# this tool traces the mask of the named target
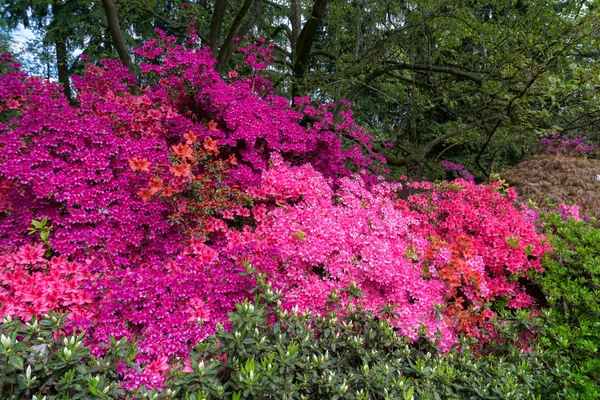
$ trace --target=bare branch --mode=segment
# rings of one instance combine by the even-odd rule
[[[324,56],[332,60],[336,60],[337,58],[338,57],[333,54],[324,50],[311,50],[310,55],[313,56]]]

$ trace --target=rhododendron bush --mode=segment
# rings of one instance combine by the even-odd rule
[[[2,217],[0,223],[0,314],[27,318],[54,310],[71,313],[72,328],[87,328],[87,340],[98,353],[111,336],[133,338],[139,345],[136,361],[147,364],[145,372],[121,369],[132,388],[139,384],[160,385],[159,377],[173,357],[186,358],[191,345],[214,333],[218,323],[227,326],[227,316],[237,302],[250,297],[253,281],[245,272],[249,266],[268,276],[273,287],[284,292],[285,306],[326,314],[335,298],[377,312],[384,308],[398,333],[415,341],[423,333],[446,351],[462,332],[481,338],[493,313],[491,302],[502,300],[515,309],[534,305],[519,281],[532,270],[540,270],[540,257],[549,249],[528,218],[515,207],[515,194],[495,184],[484,186],[463,180],[439,184],[401,181],[389,184],[366,171],[377,169],[382,160],[370,152],[372,137],[353,121],[350,109],[333,116],[333,105],[312,105],[308,99],[298,99],[296,108],[274,93],[267,77],[258,73],[270,50],[266,44],[246,48],[251,75],[229,74],[225,81],[215,71],[210,51],[182,48],[159,32],[159,39],[147,42],[137,53],[147,58],[139,85],[120,63],[113,61],[87,66],[84,76],[74,79],[78,104],[69,104],[56,85],[22,73],[15,64],[0,79],[0,164]],[[47,219],[45,231],[30,228],[33,220]]]

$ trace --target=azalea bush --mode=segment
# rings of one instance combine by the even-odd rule
[[[106,61],[101,65],[88,65],[84,76],[73,81],[78,93],[78,107],[69,105],[57,86],[20,72],[15,64],[3,77],[0,103],[3,191],[2,245],[10,252],[30,243],[32,238],[27,233],[33,219],[46,217],[53,230],[47,242],[53,253],[76,260],[92,260],[88,267],[102,276],[92,290],[99,313],[93,321],[94,335],[105,340],[111,335],[134,336],[146,330],[146,337],[179,343],[156,353],[184,351],[193,334],[181,334],[184,325],[193,332],[204,332],[210,326],[198,327],[196,320],[189,322],[188,302],[207,303],[205,312],[212,314],[211,324],[224,318],[235,302],[246,296],[245,280],[239,277],[240,266],[224,260],[219,274],[204,269],[214,261],[209,256],[216,251],[203,246],[204,258],[197,257],[195,245],[180,218],[188,218],[193,207],[196,230],[202,226],[197,219],[217,214],[217,202],[224,201],[221,211],[236,200],[217,192],[237,185],[252,186],[260,177],[260,171],[268,166],[269,152],[278,151],[297,164],[313,160],[332,178],[350,174],[345,161],[370,162],[351,142],[343,150],[340,136],[364,135],[363,130],[353,124],[349,113],[343,112],[345,122],[335,125],[326,106],[314,108],[307,104],[302,112],[292,110],[284,99],[258,88],[259,75],[224,82],[214,70],[214,61],[207,50],[183,49],[162,34],[159,41],[152,41],[138,51],[150,61],[144,68],[146,85],[133,95],[134,78],[118,62]],[[219,141],[222,161],[215,158],[212,171],[201,159],[189,160],[185,147],[193,136],[213,158],[219,156],[215,144]],[[195,201],[181,193],[191,185],[214,198],[210,201]],[[311,124],[304,126],[299,123],[305,113],[311,115]],[[237,164],[227,178],[225,164]],[[228,179],[230,186],[221,181],[217,189],[212,179]],[[148,331],[155,324],[161,326],[155,336]],[[161,195],[162,200],[149,202],[149,195]],[[143,288],[147,285],[150,291],[165,290],[149,296]],[[168,197],[177,198],[175,212]],[[168,325],[161,320],[166,316],[172,317]],[[198,265],[198,271],[189,268],[191,262]],[[158,308],[151,313],[153,300]],[[147,348],[157,348],[150,341]]]
[[[121,339],[136,343],[132,363],[119,364],[117,373],[125,390],[162,386],[165,372],[188,356],[193,345],[233,329],[229,313],[251,296],[255,281],[246,273],[250,266],[268,277],[268,284],[285,295],[280,308],[325,316],[342,301],[375,315],[384,310],[394,332],[412,344],[425,337],[445,353],[465,334],[483,345],[495,339],[494,317],[499,310],[528,308],[536,304],[523,285],[533,272],[541,270],[541,258],[551,248],[527,215],[516,206],[516,195],[499,184],[479,185],[463,179],[438,184],[401,180],[391,184],[375,175],[383,160],[371,151],[373,137],[354,123],[349,104],[312,104],[308,98],[297,99],[293,108],[285,98],[275,95],[262,66],[271,53],[268,44],[253,45],[241,50],[247,62],[223,78],[216,72],[210,50],[182,47],[161,32],[136,52],[147,60],[138,83],[119,62],[108,60],[98,65],[88,64],[84,75],[73,79],[78,101],[70,105],[55,84],[24,74],[12,63],[0,78],[0,303],[1,314],[26,319],[56,311],[69,312],[66,333],[86,331],[82,339],[94,358],[107,356],[106,344]],[[350,308],[336,309],[341,318],[348,315]]]
[[[304,310],[327,312],[329,299],[348,296],[340,289],[354,284],[364,292],[363,298],[356,303],[376,313],[385,305],[391,305],[398,314],[392,322],[402,334],[414,340],[422,328],[432,340],[438,337],[440,346],[447,349],[454,341],[459,330],[475,334],[479,327],[493,316],[492,302],[502,297],[510,308],[521,308],[533,305],[518,279],[541,268],[541,258],[548,249],[533,227],[513,205],[516,195],[511,191],[505,195],[500,193],[498,185],[480,186],[464,181],[436,185],[427,183],[388,184],[383,182],[369,188],[359,177],[341,179],[337,190],[333,190],[324,178],[310,166],[292,167],[275,158],[273,168],[263,175],[262,185],[250,191],[258,202],[253,209],[256,229],[229,230],[227,250],[239,252],[239,257],[248,257],[253,265],[273,277],[274,284],[285,292],[291,306],[297,304]],[[400,195],[404,188],[418,191],[404,200]],[[269,254],[266,258],[253,256],[251,248],[265,249],[258,255]]]

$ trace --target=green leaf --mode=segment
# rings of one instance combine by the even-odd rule
[[[8,359],[8,364],[13,368],[16,370],[23,370],[24,368],[24,361],[22,357],[18,355],[10,355]]]

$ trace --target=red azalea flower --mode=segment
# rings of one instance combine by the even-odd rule
[[[177,157],[179,157],[184,160],[193,160],[194,156],[194,154],[193,150],[189,145],[181,143],[178,144],[171,147],[171,148]]]
[[[149,180],[149,186],[150,194],[155,194],[161,192],[163,189],[163,183],[164,183],[163,179],[156,177],[154,177]]]
[[[217,124],[214,120],[210,120],[207,124],[208,129],[211,131],[218,131]]]

